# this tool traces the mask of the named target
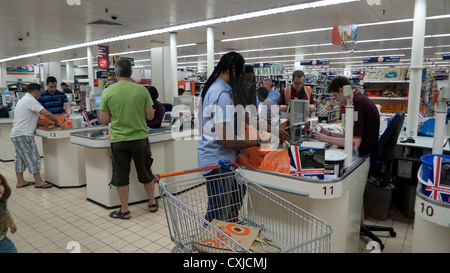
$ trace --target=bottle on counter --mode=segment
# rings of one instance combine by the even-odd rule
[[[359,151],[357,146],[356,148],[356,145],[354,141],[353,140],[352,156],[352,161],[355,161],[359,156]]]

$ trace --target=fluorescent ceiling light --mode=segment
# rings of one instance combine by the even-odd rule
[[[264,38],[271,37],[287,35],[292,35],[304,33],[323,31],[328,31],[333,29],[333,27],[326,27],[320,28],[305,30],[293,31],[290,32],[276,33],[261,35],[248,36],[244,37],[225,39],[221,40],[221,42],[237,41],[241,40],[252,39]],[[403,19],[384,21],[368,23],[356,24],[357,28],[369,26],[383,25],[388,24],[392,24],[409,22],[413,22],[415,18],[406,18],[408,19]],[[445,14],[443,15],[431,16],[426,18],[426,20],[430,20],[450,18],[450,14]]]
[[[112,43],[118,41],[143,37],[189,29],[193,28],[213,25],[222,23],[231,22],[242,20],[283,13],[324,6],[360,1],[361,0],[322,0],[309,3],[303,3],[299,4],[252,12],[241,14],[233,15],[225,17],[184,24],[157,29],[128,34],[81,43],[30,53],[12,57],[0,59],[0,62],[4,62],[19,59],[50,54],[63,51],[102,44]]]

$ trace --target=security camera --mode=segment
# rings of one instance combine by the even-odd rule
[[[111,15],[111,19],[113,20],[117,20],[118,16],[116,15]]]
[[[23,38],[22,37],[18,37],[18,41],[23,41]]]

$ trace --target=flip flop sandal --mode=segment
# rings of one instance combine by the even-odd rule
[[[130,211],[124,212],[123,212],[119,209],[118,211],[114,211],[109,214],[109,215],[111,218],[122,219],[127,220],[131,218],[130,213]]]
[[[54,187],[53,186],[53,184],[52,184],[46,183],[48,184],[44,184],[40,186],[35,186],[35,188],[46,189]]]
[[[159,205],[158,201],[156,199],[155,201],[156,203],[152,205],[149,205],[149,211],[152,213],[154,213],[158,211]],[[151,209],[154,208],[153,210]]]

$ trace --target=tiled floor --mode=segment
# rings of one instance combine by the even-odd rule
[[[130,220],[111,219],[108,215],[110,211],[86,200],[86,187],[60,189],[55,187],[48,189],[36,189],[32,186],[18,189],[15,188],[16,181],[13,162],[0,162],[0,171],[6,178],[12,189],[12,194],[7,206],[19,230],[14,234],[9,234],[10,239],[14,242],[19,252],[24,253],[66,253],[75,250],[71,245],[73,241],[80,246],[79,250],[84,253],[170,253],[174,245],[170,239],[165,216],[164,208],[161,201],[158,213],[148,213],[148,205],[144,203],[130,206],[132,216]],[[386,232],[377,232],[385,244],[384,253],[411,253],[412,245],[413,220],[398,214],[386,221],[365,220],[370,224],[394,226],[397,236],[393,238],[388,236]],[[372,251],[372,249],[367,249],[368,237],[361,236],[360,250],[364,253]],[[32,182],[32,177],[29,173],[25,173],[25,178]],[[45,180],[45,172],[41,175]]]

